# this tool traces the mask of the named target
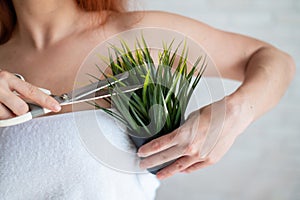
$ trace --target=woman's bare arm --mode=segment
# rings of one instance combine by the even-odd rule
[[[228,32],[216,29],[208,25],[193,19],[174,14],[156,11],[147,11],[138,14],[143,16],[137,25],[139,27],[160,27],[178,31],[191,38],[201,45],[205,49],[212,59],[223,78],[231,79],[235,80],[242,81],[242,85],[229,99],[236,103],[236,101],[249,101],[246,103],[253,111],[253,118],[255,119],[275,105],[276,105],[286,90],[295,72],[295,64],[292,58],[287,54],[267,43],[247,36]],[[206,75],[214,75],[208,71]]]
[[[238,135],[242,133],[253,121],[276,105],[285,92],[295,73],[295,64],[293,60],[289,55],[266,43],[246,36],[241,35],[218,30],[195,20],[172,14],[160,12],[143,12],[143,16],[137,26],[140,27],[161,27],[176,30],[193,39],[201,45],[208,53],[216,65],[222,77],[237,80],[242,82],[241,86],[232,94],[219,101],[193,112],[182,126],[170,133],[146,144],[139,149],[138,154],[142,157],[147,157],[140,162],[141,168],[149,168],[171,160],[177,158],[174,163],[160,171],[157,176],[162,179],[173,175],[179,172],[191,172],[213,164],[219,161],[230,148]],[[216,131],[214,121],[222,123],[222,128],[219,139],[210,154],[204,158],[201,156],[202,152],[203,139],[212,132]],[[226,105],[225,118],[216,116],[217,119],[212,119],[211,111],[214,109],[216,113],[223,112],[220,105]]]

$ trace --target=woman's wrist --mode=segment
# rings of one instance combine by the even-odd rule
[[[240,91],[242,90],[237,90],[237,91],[233,93],[226,97],[225,96],[226,108],[226,117],[233,117],[231,118],[238,120],[236,121],[241,121],[242,119],[242,123],[244,123],[248,125],[255,121],[255,107],[251,102],[249,96],[244,93]]]

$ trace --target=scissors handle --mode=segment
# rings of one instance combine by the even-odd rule
[[[6,127],[15,125],[28,121],[32,119],[32,116],[30,112],[26,112],[28,113],[19,116],[4,120],[0,120],[0,127]]]
[[[53,112],[51,110],[47,109],[35,104],[28,103],[28,105],[30,110],[29,114],[30,112],[33,119],[34,118],[42,116],[48,113]]]
[[[38,117],[46,114],[51,112],[51,111],[47,109],[31,103],[27,103],[29,107],[29,112],[25,113],[25,114],[8,119],[4,120],[0,120],[0,127],[4,127],[11,126],[23,123],[28,121],[36,117]],[[51,95],[51,92],[48,90],[43,88],[39,88],[41,91],[49,95]]]
[[[52,111],[34,104],[28,103],[28,105],[30,109],[30,111],[22,115],[18,116],[8,119],[4,120],[0,120],[0,127],[6,127],[15,125],[23,123],[28,121],[32,119],[46,114],[51,112]]]
[[[34,118],[37,117],[41,116],[50,112],[52,112],[51,111],[47,109],[31,103],[27,103],[29,107],[30,111],[22,115],[11,118],[10,119],[0,120],[0,127],[6,127],[15,125],[23,123],[29,121]],[[39,88],[40,90],[46,94],[51,95],[51,91],[48,90],[43,88]],[[25,81],[24,77],[23,76],[19,74],[15,74],[17,77],[24,81]],[[18,93],[14,91],[15,95],[19,95]]]

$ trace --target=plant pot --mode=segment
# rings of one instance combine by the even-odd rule
[[[143,145],[151,141],[152,140],[157,138],[163,135],[164,134],[157,134],[150,137],[140,137],[132,135],[129,135],[131,139],[137,148],[137,149],[141,147]],[[175,159],[170,161],[169,161],[160,165],[150,168],[149,168],[146,170],[153,174],[158,174],[156,173],[165,167],[175,162],[177,160]],[[143,159],[142,157],[141,159]]]

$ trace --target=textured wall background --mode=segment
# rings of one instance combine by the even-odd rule
[[[189,175],[177,175],[163,182],[157,196],[157,200],[163,200],[167,199],[178,200],[186,199],[191,200],[273,200],[300,200],[300,91],[300,74],[299,69],[295,78],[287,93],[278,106],[248,128],[244,134],[239,137],[230,151],[218,164]],[[294,0],[195,0],[143,0],[141,4],[142,8],[153,10],[161,10],[173,12],[197,19],[218,28],[248,35],[264,40],[290,53],[295,59],[298,67],[300,63],[300,0]],[[237,84],[226,80],[225,84],[227,92],[233,91]]]

